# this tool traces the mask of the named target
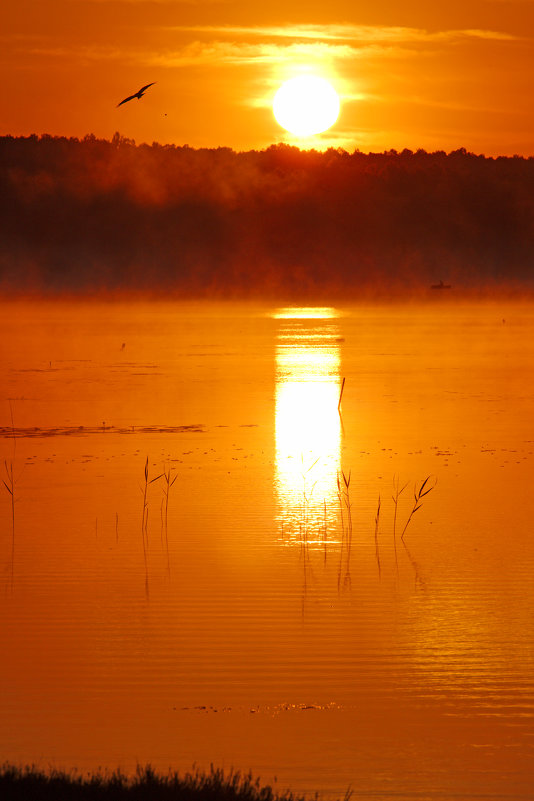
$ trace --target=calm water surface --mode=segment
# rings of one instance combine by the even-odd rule
[[[355,308],[269,308],[170,304],[28,303],[3,304],[0,316],[2,395],[0,402],[0,453],[8,489],[13,465],[14,521],[9,490],[0,487],[0,578],[2,658],[0,662],[0,753],[2,760],[85,770],[151,763],[160,770],[220,767],[250,771],[276,787],[334,798],[351,787],[358,799],[534,799],[534,617],[533,612],[534,306],[430,304]],[[401,536],[414,504],[414,492],[429,475],[428,493]]]

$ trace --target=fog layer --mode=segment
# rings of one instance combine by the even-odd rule
[[[0,288],[5,291],[78,292],[133,290],[182,296],[287,297],[356,297],[374,294],[426,292],[442,279],[455,292],[504,287],[529,289],[533,286],[534,218],[534,159],[480,157],[461,150],[452,153],[413,151],[367,154],[338,150],[304,151],[281,144],[264,150],[238,153],[226,148],[212,149],[136,144],[116,134],[112,141],[42,137],[0,137]]]

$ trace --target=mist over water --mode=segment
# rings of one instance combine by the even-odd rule
[[[154,145],[138,145],[116,134],[111,142],[89,136],[82,140],[48,137],[0,138],[0,289],[7,293],[142,293],[146,296],[271,298],[310,302],[395,296],[422,298],[433,292],[428,288],[442,281],[457,295],[532,291],[531,256],[534,244],[533,158],[486,158],[459,150],[449,154],[405,151],[370,154],[331,149],[323,153],[276,144],[264,151],[236,153],[228,148],[206,149]]]
[[[534,399],[528,380],[534,356],[534,308],[531,304],[277,305],[23,300],[1,304],[3,398],[0,407],[0,458],[14,468],[15,517],[7,488],[0,495],[0,628],[5,658],[0,661],[0,749],[5,760],[85,770],[150,763],[161,770],[219,767],[250,771],[280,788],[340,798],[350,784],[358,798],[529,798],[532,790],[534,700],[531,589],[534,549],[531,533]],[[428,475],[434,485],[402,535],[417,490]]]

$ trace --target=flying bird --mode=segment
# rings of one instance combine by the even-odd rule
[[[144,86],[137,92],[132,95],[127,97],[120,102],[117,106],[118,107],[127,102],[135,98],[140,99],[144,94],[146,90],[157,82],[153,82]]]

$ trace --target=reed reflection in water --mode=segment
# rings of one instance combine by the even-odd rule
[[[330,527],[337,518],[338,490],[337,479],[340,468],[341,422],[337,409],[341,384],[340,374],[339,327],[336,310],[329,308],[280,309],[274,316],[280,320],[276,350],[275,450],[276,454],[275,481],[279,516],[286,538],[312,546],[323,547]]]

